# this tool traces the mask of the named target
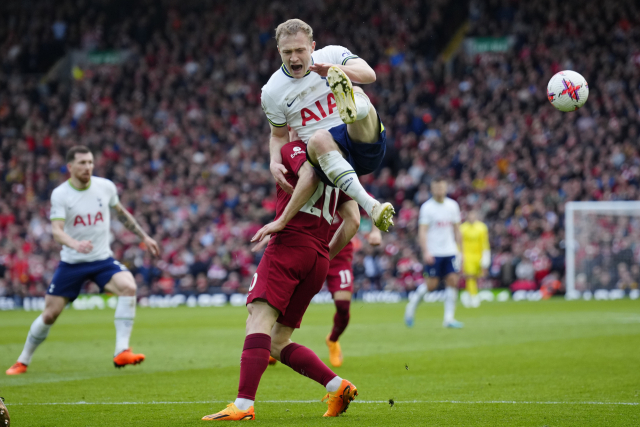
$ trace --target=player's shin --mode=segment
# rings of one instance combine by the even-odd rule
[[[23,351],[17,361],[25,365],[29,365],[33,355],[38,346],[45,340],[48,335],[51,325],[45,324],[41,315],[39,315],[32,324],[27,337]]]
[[[371,103],[367,95],[363,93],[354,91],[354,100],[356,107],[356,121],[361,120],[365,118],[369,115],[371,107]]]
[[[136,296],[119,296],[116,307],[114,321],[116,332],[116,338],[115,355],[117,355],[129,348],[129,343],[136,312]]]
[[[329,340],[333,342],[337,341],[348,325],[350,318],[350,305],[351,301],[345,300],[335,300],[336,312],[334,316],[334,323],[333,327]]]
[[[455,313],[456,305],[458,297],[458,289],[454,287],[448,286],[445,289],[444,315],[444,322],[448,324],[455,321]]]
[[[241,365],[239,386],[237,398],[234,403],[242,411],[248,410],[254,404],[256,392],[261,378],[268,366],[271,347],[271,339],[270,335],[262,333],[255,333],[246,336],[242,353],[240,367]]]
[[[282,363],[300,374],[308,377],[326,387],[328,392],[335,392],[343,380],[323,363],[313,351],[306,347],[295,343],[291,343],[282,350],[280,355]]]
[[[405,321],[406,325],[410,327],[413,326],[413,321],[417,307],[424,297],[428,292],[428,287],[424,283],[419,286],[410,298],[405,310]]]
[[[478,290],[477,281],[476,277],[471,276],[466,279],[466,289],[472,297],[476,296],[478,294]]]
[[[377,201],[368,194],[361,184],[352,166],[342,156],[338,151],[331,151],[317,157],[319,165],[323,171],[336,187],[340,189],[353,199],[371,216],[373,208]]]

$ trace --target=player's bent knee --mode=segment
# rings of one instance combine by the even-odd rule
[[[320,129],[313,134],[309,140],[308,145],[309,154],[315,157],[328,153],[328,152],[338,150],[338,147],[331,134],[328,130]]]
[[[43,322],[47,325],[52,325],[56,321],[60,314],[60,312],[56,310],[57,311],[47,311],[45,310],[42,314],[42,318]]]

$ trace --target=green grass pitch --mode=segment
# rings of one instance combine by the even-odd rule
[[[403,325],[404,304],[352,304],[351,324],[341,340],[345,362],[335,373],[356,383],[361,394],[344,415],[334,419],[322,419],[326,406],[320,402],[325,389],[281,364],[269,368],[261,380],[256,406],[257,424],[267,426],[331,425],[532,426],[640,426],[640,301],[567,301],[555,299],[541,302],[486,303],[478,309],[459,308],[457,317],[466,324],[463,330],[446,330],[441,327],[443,304],[421,304],[414,329]],[[65,311],[35,356],[27,374],[16,377],[0,376],[0,395],[4,396],[15,426],[202,426],[201,416],[220,410],[236,396],[246,311],[243,307],[205,308],[180,308],[170,309],[139,309],[132,339],[133,350],[145,353],[148,359],[141,365],[115,370],[111,360],[114,342],[113,311]],[[36,312],[0,312],[0,363],[3,370],[14,363],[22,348],[29,326]],[[331,327],[333,305],[314,305],[309,308],[301,329],[294,334],[295,341],[313,348],[325,362],[328,358],[324,340]]]

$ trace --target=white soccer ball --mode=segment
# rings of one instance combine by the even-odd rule
[[[567,70],[556,73],[550,80],[547,89],[547,96],[552,105],[559,110],[565,112],[575,111],[584,105],[588,97],[589,93],[588,85],[584,77],[575,71]]]

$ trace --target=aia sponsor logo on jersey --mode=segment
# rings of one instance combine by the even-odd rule
[[[319,100],[314,103],[317,109],[322,118],[319,117],[312,109],[308,108],[302,108],[301,112],[302,122],[302,126],[306,126],[307,122],[314,120],[315,121],[319,121],[325,118],[333,113],[337,106],[335,99],[334,93],[328,93],[326,101],[326,111],[322,104]]]
[[[104,220],[101,212],[98,212],[93,218],[91,214],[87,214],[86,217],[85,217],[78,215],[74,218],[74,222],[73,226],[75,227],[79,225],[86,226],[95,225],[99,222],[102,221],[104,224]]]
[[[449,221],[436,221],[435,224],[436,227],[450,227],[453,223]]]
[[[293,149],[294,153],[290,155],[292,159],[296,157],[296,156],[301,154],[305,154],[305,151],[303,150],[299,147],[293,147]]]

